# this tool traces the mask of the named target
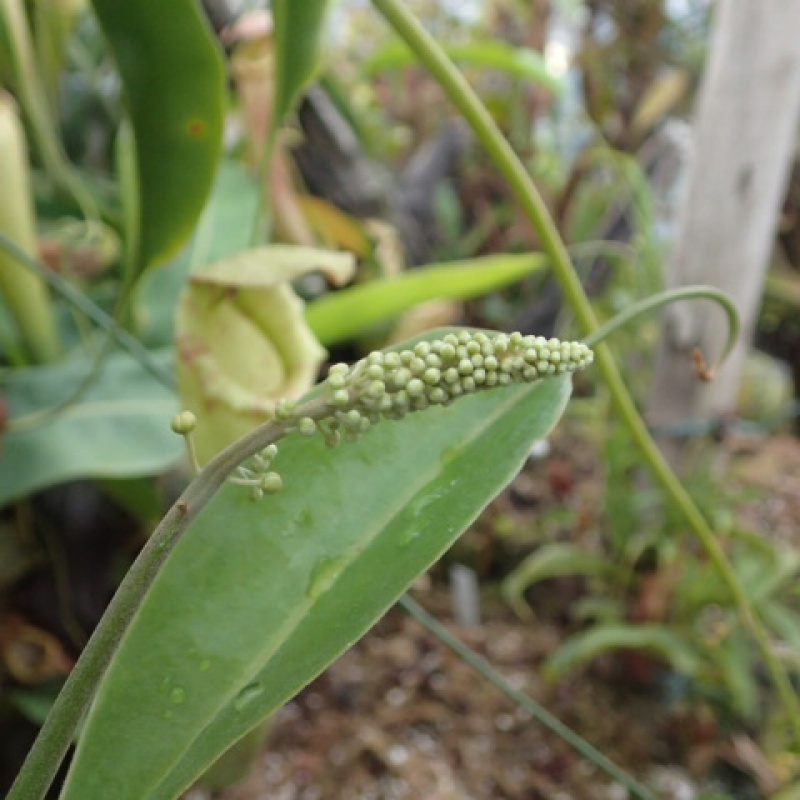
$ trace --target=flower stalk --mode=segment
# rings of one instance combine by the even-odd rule
[[[541,195],[525,167],[508,142],[479,98],[436,40],[428,33],[401,0],[372,0],[373,5],[428,69],[466,120],[507,184],[537,234],[540,244],[563,291],[565,299],[585,334],[590,336],[598,327],[598,322],[562,239]],[[681,512],[723,580],[737,609],[741,621],[756,642],[790,723],[796,744],[800,747],[800,703],[786,672],[776,655],[767,633],[712,529],[658,448],[627,389],[610,349],[604,344],[598,344],[595,351],[597,364],[615,408],[641,452],[643,460],[664,492]]]

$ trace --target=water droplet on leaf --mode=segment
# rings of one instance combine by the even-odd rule
[[[399,539],[399,543],[402,548],[409,545],[421,535],[421,531],[416,529],[412,527],[403,532]]]
[[[234,709],[238,712],[242,711],[250,704],[263,694],[264,690],[263,686],[259,683],[251,683],[244,687],[237,696],[234,701]]]
[[[176,705],[182,704],[186,698],[186,691],[181,687],[175,687],[170,691],[169,698],[172,703]]]
[[[334,584],[343,568],[346,564],[346,559],[342,558],[331,558],[329,557],[318,560],[312,569],[306,594],[310,599],[315,600],[328,590]]]

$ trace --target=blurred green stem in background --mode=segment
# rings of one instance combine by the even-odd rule
[[[591,335],[598,327],[598,322],[562,239],[540,193],[526,169],[469,83],[447,56],[441,46],[424,28],[402,0],[371,0],[374,6],[429,70],[465,119],[505,180],[533,228],[564,293],[565,299],[585,335]],[[600,343],[595,350],[595,360],[609,391],[614,406],[640,450],[644,461],[666,494],[681,511],[725,583],[738,609],[741,621],[751,633],[761,652],[792,728],[796,744],[800,747],[800,704],[786,672],[774,652],[767,633],[710,526],[656,445],[634,403],[608,346]]]

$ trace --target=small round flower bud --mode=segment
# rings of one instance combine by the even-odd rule
[[[440,382],[441,378],[441,373],[438,369],[431,367],[426,370],[421,378],[429,385],[434,386]]]
[[[453,385],[458,383],[460,379],[460,375],[457,369],[452,367],[443,372],[443,379],[445,383]]]
[[[442,359],[438,354],[432,353],[425,357],[425,362],[428,367],[438,368],[442,366]]]
[[[494,345],[495,353],[502,355],[509,351],[509,339],[507,335],[501,334],[495,338]]]
[[[458,372],[462,375],[471,375],[475,368],[471,361],[465,358],[459,361],[458,368]]]
[[[446,402],[448,398],[447,392],[442,388],[437,386],[429,390],[427,395],[430,403],[433,405],[440,405]]]
[[[421,379],[414,378],[408,382],[406,390],[410,398],[418,398],[424,395],[425,391],[425,385]]]
[[[310,417],[302,417],[297,424],[298,431],[303,435],[308,436],[315,435],[317,428],[316,422]]]
[[[283,481],[280,475],[275,472],[267,472],[262,476],[258,487],[266,494],[270,495],[275,494],[283,488]]]
[[[330,373],[327,378],[327,383],[332,389],[337,390],[343,389],[346,383],[346,377],[340,373]]]
[[[378,399],[386,393],[386,386],[384,382],[380,380],[375,380],[370,382],[365,392],[367,396]]]
[[[414,352],[417,357],[423,358],[427,356],[431,351],[431,344],[427,342],[423,341],[416,344],[414,348]]]
[[[279,421],[288,421],[292,416],[296,406],[296,402],[287,398],[282,398],[277,402],[275,410],[275,418]]]
[[[195,428],[197,423],[197,419],[194,413],[188,410],[184,410],[173,417],[171,421],[171,428],[173,432],[184,436],[192,432]]]
[[[391,376],[394,388],[400,389],[406,386],[412,376],[411,372],[407,367],[402,367],[394,371]]]

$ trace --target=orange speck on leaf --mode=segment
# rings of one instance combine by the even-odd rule
[[[206,125],[204,121],[200,120],[191,120],[188,124],[187,129],[190,136],[194,138],[201,138],[206,132]]]

